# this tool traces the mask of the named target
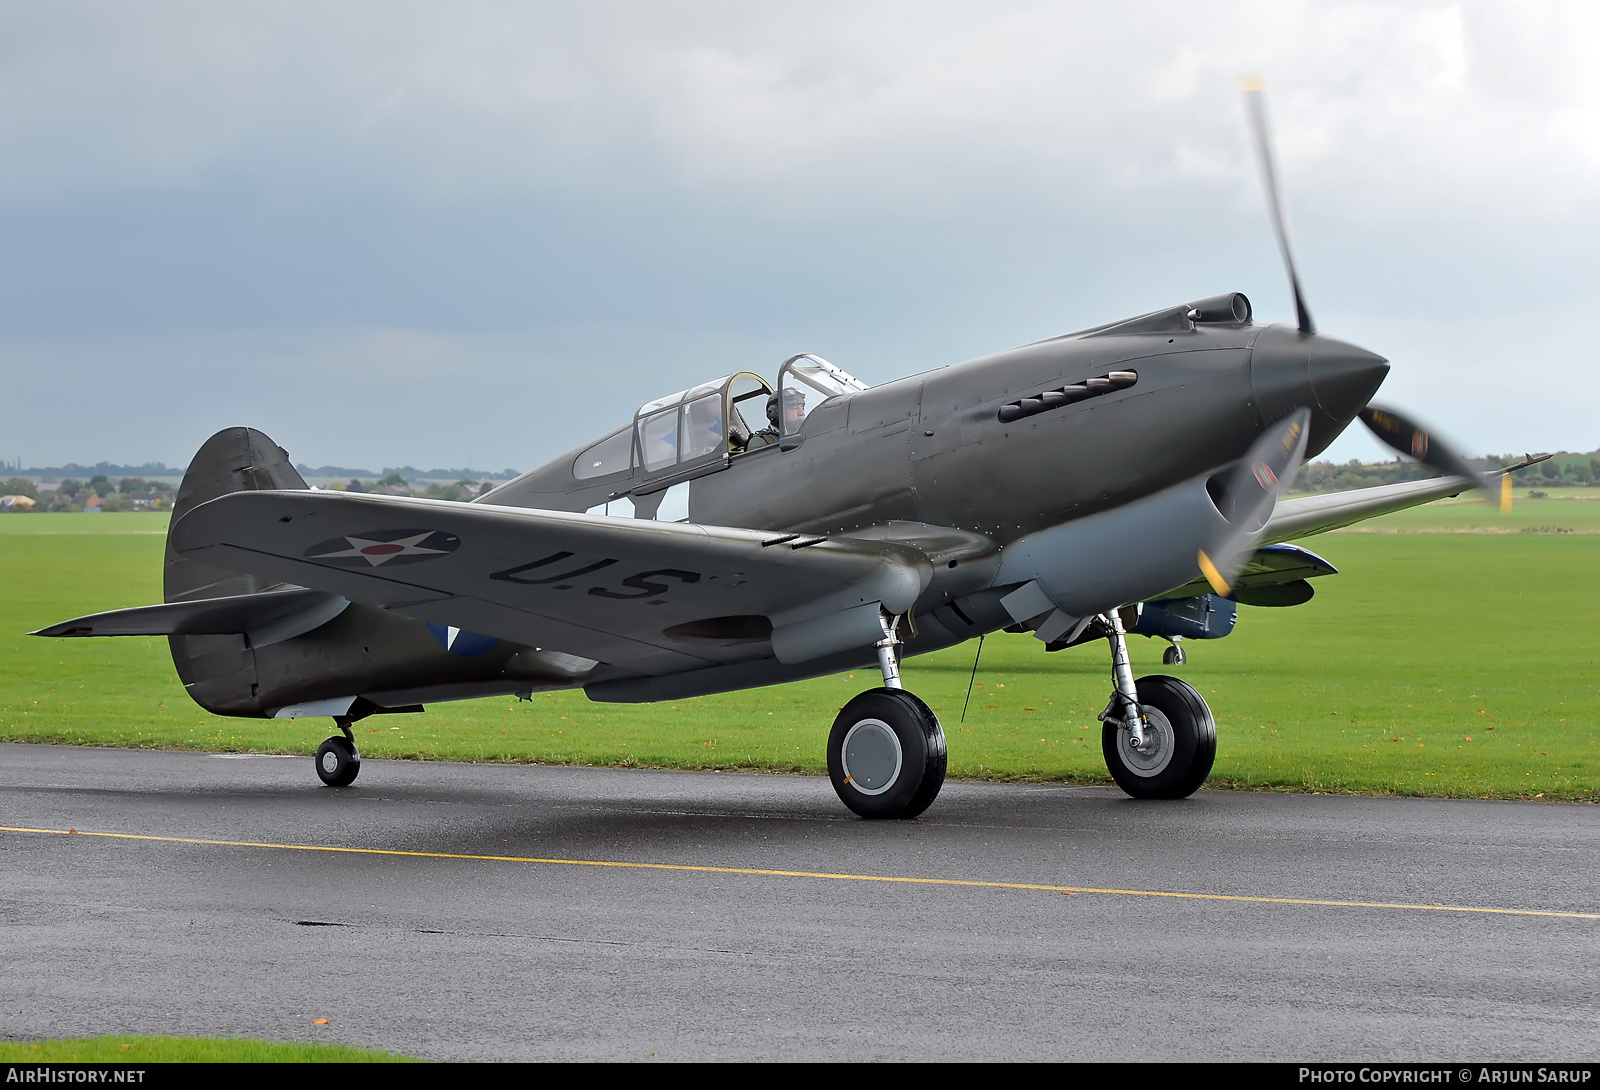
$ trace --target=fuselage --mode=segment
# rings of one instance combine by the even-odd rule
[[[1289,326],[1193,323],[1182,306],[1107,327],[1046,340],[831,399],[810,413],[796,441],[733,455],[689,480],[689,522],[814,533],[850,534],[897,521],[951,528],[981,536],[998,548],[1038,530],[1123,505],[1235,462],[1266,427],[1303,404],[1314,409],[1309,455],[1323,450],[1367,402],[1388,370],[1382,358],[1329,337],[1302,335]],[[643,470],[625,469],[601,479],[577,480],[572,471],[579,447],[485,496],[480,502],[574,511],[653,486]],[[1128,387],[1007,421],[1002,407],[1119,370],[1138,376]]]
[[[1302,405],[1312,409],[1309,454],[1323,450],[1365,405],[1388,371],[1383,359],[1332,338],[1242,321],[1194,321],[1203,306],[1192,304],[1020,347],[821,401],[792,435],[651,472],[640,465],[639,446],[616,463],[588,458],[602,443],[628,450],[633,423],[527,473],[474,502],[582,513],[625,501],[640,513],[656,513],[669,489],[688,490],[684,518],[693,523],[834,536],[892,538],[924,554],[934,574],[912,609],[907,655],[931,651],[1017,622],[1000,604],[1009,588],[1037,579],[1061,606],[1090,613],[1155,596],[1192,578],[1196,519],[1219,518],[1206,484],[1239,459],[1264,429]],[[197,702],[226,714],[261,715],[356,692],[384,707],[476,696],[583,686],[598,700],[648,700],[771,683],[869,663],[868,647],[788,668],[753,646],[751,660],[689,678],[642,676],[626,663],[594,663],[545,649],[494,641],[457,645],[451,630],[370,606],[353,605],[335,619],[293,639],[258,647],[238,636],[173,637],[179,671]],[[168,601],[259,590],[248,575],[203,572],[168,553]],[[285,457],[277,475],[242,487],[303,488]],[[221,447],[197,454],[195,466],[248,464]],[[194,503],[239,486],[195,478]],[[579,478],[579,462],[605,471]]]

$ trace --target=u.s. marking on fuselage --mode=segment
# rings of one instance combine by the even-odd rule
[[[530,575],[550,567],[567,568],[565,562],[575,557],[573,552],[563,550],[529,563],[492,573],[491,579],[531,586],[547,586],[556,590],[574,589],[573,580],[609,567],[619,562],[617,558],[604,558],[585,564],[580,556],[576,562],[579,566],[551,575]],[[606,586],[594,586],[587,589],[590,595],[619,600],[655,598],[668,593],[669,584],[653,581],[651,577],[675,579],[684,584],[698,583],[702,579],[701,573],[674,568],[642,570],[619,581],[622,587],[629,588],[627,592],[612,589]]]

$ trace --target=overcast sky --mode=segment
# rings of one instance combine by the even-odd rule
[[[1047,336],[1232,289],[1247,292],[1261,321],[1293,319],[1244,129],[1240,75],[1264,76],[1308,300],[1321,329],[1387,355],[1395,365],[1382,395],[1477,452],[1600,447],[1600,374],[1592,339],[1600,280],[1600,7],[1582,3],[805,3],[102,3],[3,1],[0,23],[0,457],[33,463],[163,460],[179,466],[218,427],[250,423],[311,464],[530,467],[624,420],[640,402],[739,368],[770,374],[789,353],[814,350],[874,384]],[[1377,458],[1372,441],[1351,434],[1332,453]]]

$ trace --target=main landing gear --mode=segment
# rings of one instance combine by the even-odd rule
[[[331,736],[323,742],[316,753],[315,766],[319,778],[329,787],[342,787],[350,785],[360,772],[361,758],[354,741],[350,717],[336,715],[335,722],[342,732],[342,736]]]
[[[1109,771],[1121,789],[1134,798],[1173,799],[1188,797],[1202,785],[1213,767],[1216,744],[1215,722],[1200,692],[1180,679],[1164,675],[1150,675],[1134,681],[1129,660],[1125,633],[1118,615],[1114,610],[1101,617],[1111,643],[1116,689],[1103,713],[1102,749]]]
[[[884,638],[875,644],[885,685],[859,694],[841,710],[831,729],[827,751],[829,775],[836,792],[847,807],[863,818],[910,818],[921,814],[934,800],[943,784],[947,763],[945,736],[937,717],[924,702],[901,687],[899,667],[898,617],[883,617]]]

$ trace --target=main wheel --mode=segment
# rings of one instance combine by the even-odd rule
[[[1131,746],[1129,734],[1118,723],[1106,722],[1102,735],[1102,748],[1108,769],[1120,788],[1134,798],[1173,799],[1188,797],[1202,785],[1212,769],[1216,747],[1215,723],[1208,707],[1198,691],[1180,679],[1164,675],[1151,675],[1135,681],[1138,698],[1146,713],[1145,745],[1137,750]]]
[[[333,736],[325,740],[318,749],[315,759],[316,770],[319,777],[326,785],[333,787],[347,786],[355,780],[359,772],[361,761],[358,751],[348,740],[341,736]]]
[[[923,812],[936,798],[945,778],[947,759],[945,739],[939,720],[922,700],[901,689],[879,688],[859,694],[842,709],[832,726],[827,751],[829,774],[836,792],[847,807],[863,818],[912,818]]]

